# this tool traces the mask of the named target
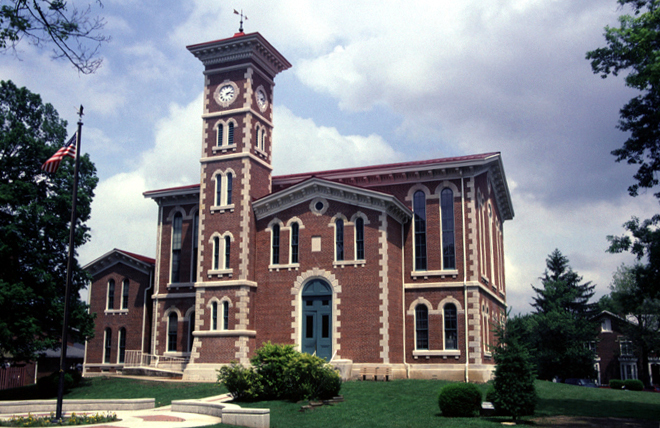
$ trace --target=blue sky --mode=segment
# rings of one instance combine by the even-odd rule
[[[573,269],[597,285],[597,295],[606,293],[616,266],[632,260],[628,255],[607,255],[607,235],[623,233],[621,225],[633,215],[645,218],[658,211],[651,191],[634,199],[626,194],[635,169],[615,162],[609,151],[621,146],[626,137],[615,128],[620,107],[636,93],[624,87],[622,78],[601,79],[592,74],[585,52],[604,45],[603,26],[615,24],[620,11],[615,0],[573,0],[355,1],[251,0],[237,1],[104,0],[102,9],[92,2],[92,10],[106,19],[105,33],[113,39],[102,47],[103,67],[92,76],[79,75],[67,62],[50,60],[50,51],[21,43],[16,54],[0,55],[0,76],[41,95],[44,101],[52,103],[74,132],[77,105],[85,105],[83,148],[97,165],[100,182],[93,205],[91,242],[79,251],[83,264],[114,248],[155,256],[157,205],[142,197],[142,191],[199,182],[203,65],[185,49],[186,45],[233,36],[239,23],[232,10],[242,8],[248,16],[244,31],[262,33],[294,66],[276,78],[274,125],[274,174],[281,174],[496,151],[501,151],[516,215],[504,225],[508,301],[515,313],[529,311],[532,291],[545,267],[545,257],[557,247],[569,258]],[[80,0],[70,0],[81,8],[88,4]]]

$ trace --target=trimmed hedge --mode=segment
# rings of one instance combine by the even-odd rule
[[[642,381],[635,379],[629,379],[624,381],[624,386],[626,390],[638,391],[642,391],[644,389],[644,385]]]
[[[482,398],[481,392],[474,384],[466,383],[457,383],[447,385],[441,389],[438,398],[438,403],[444,417],[471,417],[479,414],[481,408]]]
[[[615,379],[611,379],[609,383],[610,388],[613,389],[623,389],[624,385],[624,381],[623,380]]]

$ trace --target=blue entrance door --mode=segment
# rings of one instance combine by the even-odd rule
[[[332,339],[331,335],[332,327],[331,323],[332,307],[332,293],[330,287],[326,282],[319,280],[314,280],[306,285],[303,291],[302,297],[303,311],[302,352],[316,355],[329,361],[332,356]]]

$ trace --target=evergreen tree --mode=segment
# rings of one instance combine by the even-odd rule
[[[63,145],[66,137],[66,122],[60,119],[52,104],[42,104],[41,97],[24,88],[19,88],[10,82],[0,82],[0,261],[0,358],[11,356],[18,360],[30,360],[38,352],[59,346],[62,330],[68,247],[69,241],[74,162],[65,159],[56,173],[47,175],[41,171],[41,165]],[[89,239],[89,228],[84,224],[90,217],[93,192],[97,182],[96,169],[86,154],[81,156],[77,206],[78,220],[74,245],[78,247]],[[93,335],[93,317],[87,313],[87,306],[78,299],[79,291],[87,285],[88,276],[76,262],[72,280],[72,300],[69,339],[80,340]]]
[[[530,338],[529,346],[535,349],[534,359],[540,379],[550,380],[556,377],[563,379],[571,377],[584,378],[591,378],[595,376],[593,354],[585,344],[596,339],[597,327],[591,319],[597,306],[589,302],[594,293],[594,286],[589,282],[583,283],[581,277],[570,268],[568,259],[558,250],[554,250],[546,260],[546,269],[542,278],[542,288],[532,287],[537,294],[532,305],[536,309],[528,323],[531,334],[526,335]]]
[[[501,414],[509,414],[513,416],[514,421],[521,416],[533,415],[537,399],[534,383],[535,378],[534,367],[531,362],[528,350],[520,343],[519,339],[524,333],[521,329],[522,323],[517,322],[510,325],[507,321],[506,328],[497,325],[496,330],[498,342],[494,352],[494,357],[496,365],[493,384],[495,392],[493,404],[497,412]]]

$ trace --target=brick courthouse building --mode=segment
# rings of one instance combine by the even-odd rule
[[[272,177],[273,88],[275,76],[292,65],[258,33],[238,33],[231,38],[187,47],[204,65],[204,110],[200,184],[145,192],[158,206],[156,260],[115,249],[86,266],[93,276],[90,292],[91,310],[97,314],[96,336],[87,343],[85,373],[114,372],[128,366],[127,354],[137,351],[154,356],[182,358],[183,379],[215,379],[217,367],[235,360],[245,364],[263,342],[294,344],[304,352],[315,353],[339,367],[344,377],[357,377],[363,368],[390,367],[393,377],[487,380],[495,366],[488,347],[495,342],[491,327],[505,316],[506,298],[504,266],[503,223],[514,215],[500,153],[494,153]]]

